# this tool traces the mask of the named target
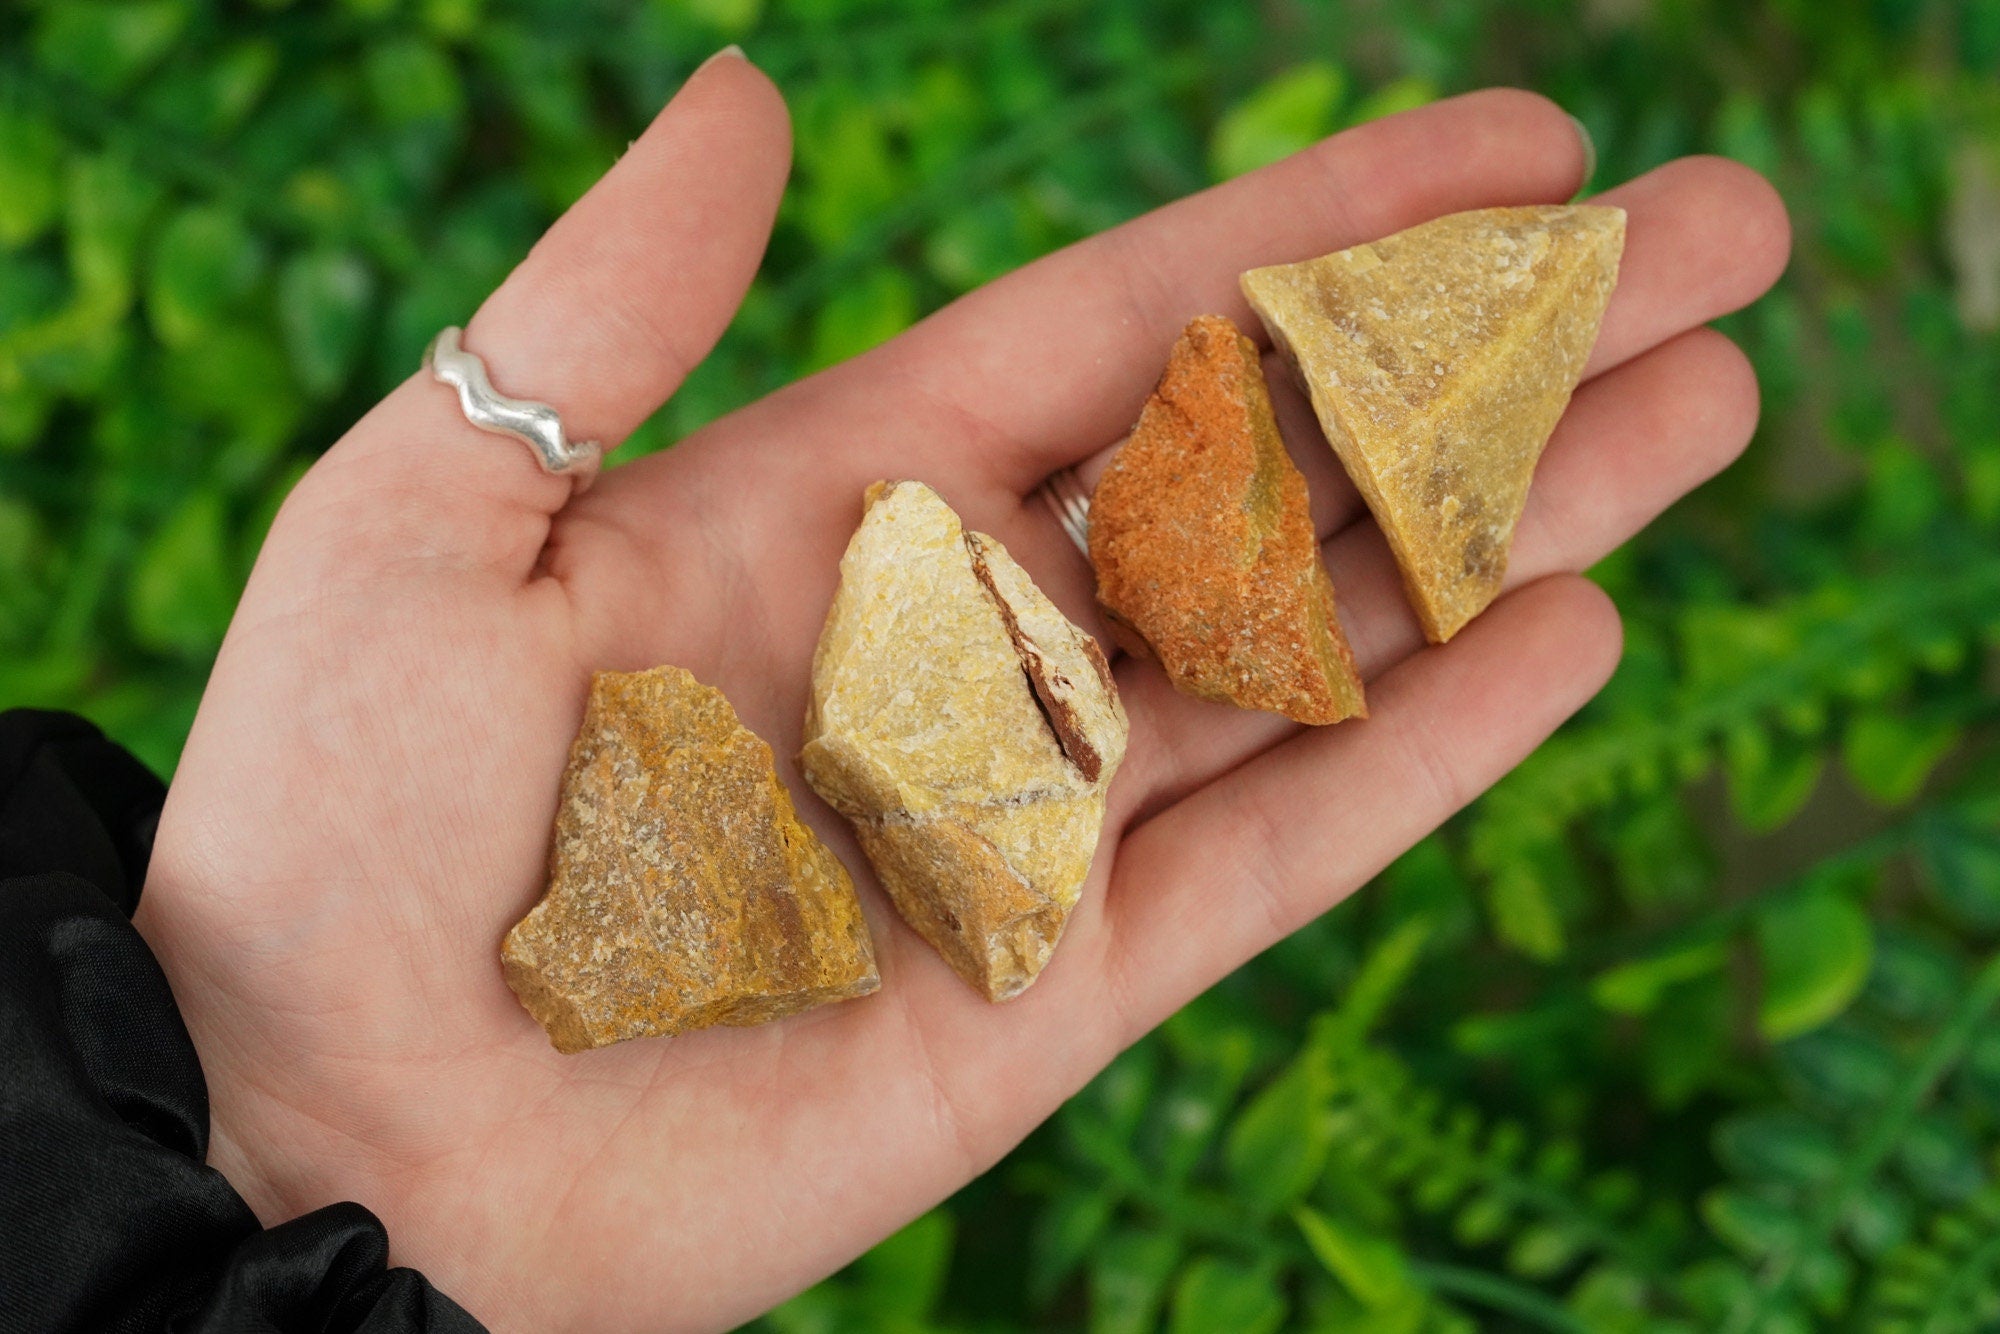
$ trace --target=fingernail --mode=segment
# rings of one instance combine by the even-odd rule
[[[1593,137],[1584,122],[1572,114],[1570,118],[1576,130],[1582,145],[1584,156],[1584,167],[1581,183],[1586,186],[1594,176],[1598,159]]]
[[[697,68],[697,73],[719,59],[730,57],[747,61],[747,57],[739,44],[732,43],[719,50],[705,60]]]

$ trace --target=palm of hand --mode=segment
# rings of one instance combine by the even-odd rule
[[[1128,425],[1182,321],[1206,310],[1240,311],[1238,269],[1323,252],[1457,208],[1567,197],[1582,167],[1568,122],[1538,98],[1488,93],[1388,120],[1053,257],[964,300],[890,345],[745,409],[659,457],[611,473],[574,503],[514,445],[472,432],[445,391],[418,378],[399,388],[313,469],[278,520],[232,627],[168,802],[140,923],[163,958],[203,1055],[214,1100],[214,1160],[269,1222],[344,1197],[382,1213],[399,1252],[496,1328],[710,1328],[740,1319],[828,1271],[995,1160],[1123,1047],[1206,984],[1350,891],[1514,762],[1601,684],[1618,652],[1615,613],[1573,576],[1740,449],[1755,417],[1755,388],[1736,349],[1695,325],[1758,294],[1783,264],[1784,216],[1755,177],[1719,162],[1678,163],[1615,193],[1632,217],[1625,272],[1591,371],[1542,466],[1514,554],[1512,594],[1446,648],[1423,649],[1383,546],[1295,396],[1274,382],[1287,434],[1307,471],[1344,617],[1371,683],[1372,719],[1318,732],[1176,696],[1150,664],[1116,664],[1134,732],[1090,882],[1055,962],[1023,998],[998,1008],[973,995],[887,908],[845,828],[807,796],[794,771],[812,650],[867,482],[906,475],[932,482],[972,526],[996,534],[1078,623],[1094,630],[1088,570],[1032,495],[1041,475],[1101,452]],[[539,893],[558,776],[591,672],[668,662],[718,686],[773,749],[803,811],[857,875],[878,945],[883,992],[756,1030],[722,1029],[559,1057],[499,979],[498,939]],[[573,433],[615,441],[652,410],[720,332],[754,269],[785,172],[783,106],[753,69],[726,58],[705,68],[619,166],[550,235],[468,329],[502,387],[560,403]]]

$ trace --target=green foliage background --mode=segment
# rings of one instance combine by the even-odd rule
[[[787,89],[798,124],[798,170],[763,277],[725,343],[636,444],[650,450],[763,391],[882,339],[941,302],[1040,253],[1357,121],[1490,81],[1541,88],[1590,124],[1611,182],[1688,151],[1723,151],[1771,174],[1795,211],[1798,257],[1777,293],[1728,324],[1760,368],[1767,418],[1749,458],[1595,572],[1624,608],[1631,647],[1611,689],[1518,772],[1348,905],[1256,961],[1129,1053],[991,1175],[763,1323],[769,1331],[1083,1329],[1094,1331],[1798,1330],[1965,1331],[2000,1328],[2000,752],[1995,748],[2000,572],[2000,0],[1266,0],[1026,0],[976,7],[935,0],[346,0],[15,1],[0,7],[0,700],[77,707],[166,769],[269,514],[314,454],[410,367],[429,332],[466,314],[709,50],[736,39]]]

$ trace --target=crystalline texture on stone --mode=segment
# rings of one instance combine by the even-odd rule
[[[1535,464],[1582,373],[1614,284],[1623,243],[1624,213],[1613,207],[1575,205],[1498,208],[1449,215],[1374,242],[1309,261],[1253,270],[1242,275],[1242,288],[1272,337],[1297,368],[1326,434],[1389,540],[1425,633],[1436,643],[1448,639],[1497,595]]]
[[[1304,723],[1325,724],[1365,713],[1362,683],[1336,616],[1334,592],[1321,559],[1303,476],[1292,461],[1276,426],[1257,348],[1227,318],[1207,315],[1191,322],[1174,345],[1165,372],[1135,426],[1097,483],[1090,507],[1090,557],[1096,572],[1098,602],[1131,648],[1156,656],[1176,687],[1191,695],[1281,713]]]
[[[565,1053],[716,1024],[750,1025],[874,991],[879,985],[872,944],[850,877],[835,855],[797,817],[767,745],[744,727],[724,696],[675,666],[634,673],[598,672],[563,778],[546,893],[504,938],[502,957],[505,980]]]
[[[963,529],[956,514],[928,486],[903,480],[870,487],[864,516],[841,562],[841,579],[815,654],[801,766],[813,789],[853,823],[864,850],[901,914],[970,984],[994,1001],[1025,990],[1045,966],[1080,895],[1102,829],[1106,789],[1123,755],[1128,727],[1105,659],[1093,639],[1066,620],[995,539]]]

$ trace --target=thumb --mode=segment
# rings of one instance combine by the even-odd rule
[[[462,343],[485,360],[494,386],[505,395],[547,402],[558,410],[570,440],[597,440],[609,451],[663,403],[720,337],[753,277],[768,238],[789,165],[791,129],[782,99],[770,81],[732,48],[701,66],[617,164],[557,221],[469,322]],[[572,480],[544,473],[528,445],[475,429],[462,416],[455,391],[418,369],[330,449],[298,487],[273,530],[272,543],[311,565],[315,554],[353,573],[421,556],[525,579],[536,566],[553,515],[571,496]]]

